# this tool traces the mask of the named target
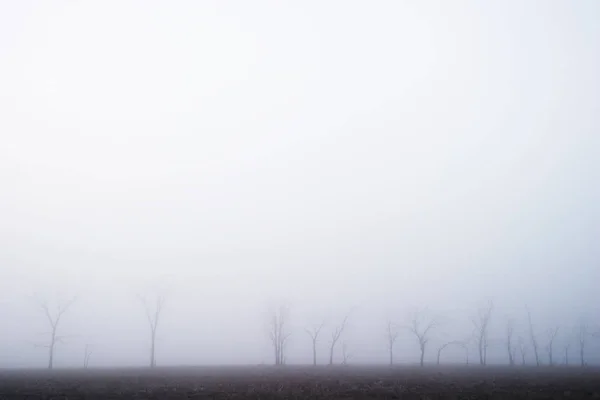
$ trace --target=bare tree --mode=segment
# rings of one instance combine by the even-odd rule
[[[52,312],[47,302],[42,302],[40,306],[46,316],[51,329],[50,334],[50,339],[49,344],[45,345],[49,350],[49,354],[48,369],[52,369],[54,361],[54,351],[56,343],[62,343],[65,337],[57,335],[58,327],[62,317],[65,313],[76,300],[76,298],[72,298],[72,299],[63,304],[59,304],[55,312]]]
[[[332,332],[331,339],[330,354],[329,365],[333,365],[333,361],[334,353],[335,346],[342,334],[345,328],[348,317],[348,315],[346,315],[342,321],[342,323],[336,327],[334,331]]]
[[[523,337],[519,336],[518,340],[519,344],[519,348],[523,366],[526,365],[526,361],[527,347],[525,340]]]
[[[150,367],[153,368],[156,366],[155,349],[156,351],[156,336],[157,330],[164,305],[165,299],[162,295],[158,295],[156,299],[155,307],[151,308],[145,298],[138,296],[145,309],[147,318],[149,324],[151,336],[150,359]]]
[[[506,330],[506,335],[507,339],[506,340],[508,356],[509,356],[509,365],[514,367],[515,363],[515,357],[516,349],[513,348],[512,341],[514,330],[514,320],[510,319],[507,321]]]
[[[458,341],[456,344],[462,348],[465,352],[465,365],[469,365],[469,346],[470,340],[465,340],[463,341]]]
[[[89,360],[91,356],[92,352],[92,351],[89,344],[86,344],[84,350],[84,356],[83,365],[84,369],[87,369],[89,364]]]
[[[313,356],[313,366],[317,366],[317,340],[320,333],[324,325],[324,321],[319,325],[310,329],[305,329],[305,330],[311,338],[312,342]]]
[[[275,312],[274,312],[271,318],[270,331],[270,338],[274,349],[275,361],[275,365],[285,365],[285,344],[290,335],[287,331],[286,325],[289,311],[287,307],[282,306]]]
[[[347,345],[346,343],[342,343],[342,357],[343,357],[342,361],[342,365],[347,365],[352,355],[351,353],[348,353]]]
[[[443,344],[438,348],[437,355],[437,365],[440,365],[440,359],[442,351],[446,348],[451,345],[460,345],[463,343],[459,341],[450,341]]]
[[[526,307],[528,318],[529,329],[530,339],[534,353],[535,360],[536,364],[538,367],[541,365],[539,356],[537,339],[534,330],[531,315],[531,313],[528,307]]]
[[[393,324],[391,321],[388,321],[387,328],[387,337],[389,353],[389,362],[391,367],[393,364],[393,351],[394,345],[399,335],[399,331],[398,330]]]
[[[569,364],[569,355],[570,343],[567,343],[564,348],[564,364],[568,366]]]
[[[559,327],[553,327],[548,330],[547,333],[548,340],[546,344],[545,349],[548,355],[549,363],[550,366],[554,365],[553,364],[553,344],[557,334],[559,330]]]
[[[414,312],[410,325],[406,328],[415,335],[418,340],[419,345],[421,353],[420,358],[420,365],[423,366],[424,364],[424,357],[427,343],[429,342],[429,334],[431,330],[438,326],[436,319],[431,319],[425,322],[423,320],[424,311],[427,311],[425,310]]]
[[[589,327],[585,319],[581,319],[579,326],[578,333],[579,350],[580,356],[580,363],[581,367],[585,367],[585,361],[584,354],[587,338],[589,334]]]
[[[493,302],[489,301],[485,306],[480,308],[476,316],[472,320],[476,333],[475,337],[479,354],[480,365],[486,365],[487,361],[488,337],[489,325],[493,308]]]

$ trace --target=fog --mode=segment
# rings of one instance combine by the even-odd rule
[[[93,349],[90,367],[149,365],[150,331],[140,295],[152,304],[158,294],[166,299],[156,335],[157,365],[255,364],[275,362],[268,327],[273,310],[288,306],[286,363],[311,364],[312,342],[304,329],[326,322],[318,342],[318,363],[327,363],[331,332],[349,315],[333,361],[341,363],[342,341],[352,355],[351,363],[388,363],[386,323],[408,324],[413,311],[425,308],[441,322],[432,332],[424,361],[434,363],[438,346],[449,340],[463,340],[473,335],[472,318],[488,300],[494,303],[490,329],[489,363],[506,363],[506,320],[514,318],[516,337],[528,339],[526,305],[530,310],[545,364],[545,330],[559,325],[554,358],[562,362],[564,344],[572,342],[573,360],[577,363],[577,328],[582,320],[600,331],[600,107],[600,3],[593,1],[337,1],[229,1],[1,2],[0,8],[0,367],[46,367],[50,327],[40,304],[55,306],[77,297],[60,322],[54,362],[57,367],[81,367],[86,343]],[[396,363],[417,363],[420,355],[417,339],[402,328],[394,349]],[[589,337],[586,362],[600,364],[600,338]],[[443,355],[444,362],[464,362],[464,350],[450,347]],[[470,344],[470,358],[476,363],[476,344]],[[531,347],[526,362],[534,364]]]

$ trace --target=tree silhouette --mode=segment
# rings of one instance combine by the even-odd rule
[[[59,304],[55,312],[52,312],[47,302],[42,302],[40,306],[44,313],[47,319],[51,329],[50,334],[50,339],[48,344],[44,346],[49,349],[48,369],[52,369],[54,365],[54,355],[55,345],[58,343],[63,343],[64,337],[57,335],[59,325],[62,317],[76,300],[76,298],[72,298],[72,299],[63,304]]]
[[[304,329],[311,338],[312,343],[313,359],[313,366],[317,366],[317,343],[318,337],[324,325],[324,320],[321,324],[311,329]]]
[[[156,360],[155,356],[156,344],[156,335],[159,324],[165,301],[164,297],[159,294],[156,298],[155,306],[151,308],[145,298],[138,296],[145,309],[147,318],[149,325],[151,337],[150,358],[150,367],[152,368],[156,367]]]
[[[336,327],[332,333],[331,338],[330,352],[329,365],[333,365],[334,352],[336,344],[340,338],[346,326],[348,315],[346,315],[342,321],[341,324]]]

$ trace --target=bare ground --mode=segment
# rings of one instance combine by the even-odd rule
[[[0,399],[198,399],[202,398],[223,399],[362,399],[517,399],[600,398],[600,369],[569,367],[478,367],[474,366],[438,367],[361,367],[357,366],[339,367],[304,367],[288,366],[281,368],[260,366],[254,367],[194,367],[143,369],[104,369],[44,371],[40,370],[0,371]]]

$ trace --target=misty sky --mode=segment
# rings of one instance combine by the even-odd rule
[[[59,332],[70,336],[57,348],[56,366],[80,366],[85,342],[95,346],[90,365],[145,365],[148,361],[149,331],[137,294],[164,293],[167,299],[157,350],[158,364],[217,364],[273,362],[265,327],[269,309],[283,303],[290,305],[289,362],[310,363],[310,341],[303,328],[328,319],[321,343],[323,362],[331,328],[352,309],[345,340],[355,362],[386,362],[385,326],[388,318],[402,324],[411,309],[427,306],[446,320],[434,334],[428,360],[433,360],[436,342],[468,336],[473,328],[469,319],[488,298],[495,302],[492,338],[501,342],[508,315],[517,319],[522,336],[526,303],[531,309],[541,336],[549,326],[561,325],[561,342],[572,342],[572,330],[582,316],[600,325],[600,15],[600,1],[565,1],[187,1],[173,2],[145,1],[6,1],[0,3],[0,313],[0,368],[45,366],[48,328],[38,302],[56,303],[78,295],[78,300],[65,316]],[[416,362],[419,352],[415,339],[405,332],[398,341],[397,361]],[[504,348],[493,347],[490,361],[505,362]]]

